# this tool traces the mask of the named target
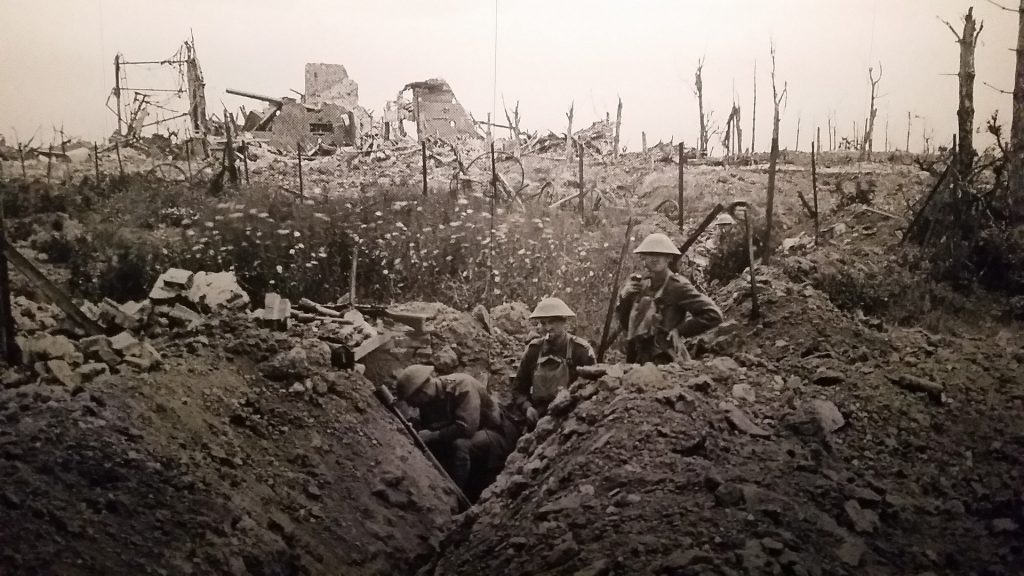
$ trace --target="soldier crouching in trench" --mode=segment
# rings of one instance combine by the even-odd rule
[[[575,317],[575,313],[559,298],[547,298],[539,302],[529,318],[538,321],[544,336],[532,340],[527,346],[522,358],[516,375],[513,396],[513,405],[526,414],[526,426],[531,427],[559,392],[575,380],[577,367],[595,364],[595,356],[589,342],[568,332],[568,320]]]
[[[633,275],[620,292],[616,312],[619,324],[626,337],[625,348],[627,362],[664,364],[689,360],[684,339],[698,335],[720,324],[724,318],[717,305],[708,297],[697,290],[688,279],[670,270],[670,262],[682,254],[665,234],[655,233],[647,236],[633,252],[640,255],[649,275],[645,277]]]
[[[397,392],[400,399],[419,410],[418,430],[421,438],[470,501],[475,501],[486,486],[493,482],[518,439],[519,432],[480,382],[468,374],[459,373],[436,377],[433,366],[413,365],[404,369],[398,377]]]

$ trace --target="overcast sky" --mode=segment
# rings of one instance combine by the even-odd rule
[[[227,86],[279,97],[303,88],[305,62],[341,63],[360,86],[360,103],[379,117],[384,104],[406,83],[438,76],[447,79],[464,105],[480,120],[518,99],[524,128],[563,131],[569,102],[576,101],[576,128],[615,111],[617,94],[623,101],[623,144],[639,150],[642,129],[651,144],[674,137],[692,143],[697,139],[697,104],[692,89],[696,62],[704,56],[705,106],[723,123],[734,95],[744,115],[744,139],[750,141],[752,73],[757,62],[757,146],[767,150],[771,124],[770,39],[777,45],[777,82],[788,82],[789,97],[782,119],[782,146],[793,148],[799,117],[803,150],[809,148],[812,126],[826,126],[829,113],[837,117],[840,135],[852,136],[854,120],[862,127],[868,104],[867,66],[882,66],[875,150],[882,149],[888,117],[890,146],[905,146],[908,110],[915,114],[910,148],[920,150],[923,125],[939,140],[949,140],[956,129],[958,45],[939,17],[960,28],[962,15],[971,4],[984,25],[977,54],[976,127],[998,108],[1004,124],[1009,122],[1010,97],[983,86],[982,81],[1011,90],[1017,17],[984,1],[940,0],[553,0],[279,1],[1,0],[0,9],[0,132],[12,141],[15,129],[23,141],[36,132],[47,142],[53,125],[89,139],[101,138],[116,129],[116,119],[103,105],[113,84],[113,56],[120,51],[130,60],[158,60],[171,56],[192,31],[206,80],[209,111],[219,113],[221,101],[231,109],[256,102],[224,94]]]

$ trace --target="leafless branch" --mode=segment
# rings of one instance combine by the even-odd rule
[[[1001,9],[1005,11],[1017,13],[1019,12],[1017,9],[1009,8],[1002,5],[998,3],[993,0],[985,0],[989,3],[996,7]]]
[[[984,85],[996,91],[1006,95],[1011,95],[1014,93],[1011,91],[1005,90],[997,87],[987,82],[983,82]]]
[[[937,20],[938,19],[947,26],[957,39],[957,43],[962,42],[961,36],[951,24],[947,21],[937,16]]]

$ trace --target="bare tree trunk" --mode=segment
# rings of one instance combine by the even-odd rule
[[[750,147],[751,156],[755,151],[756,123],[756,108],[757,98],[756,96],[757,92],[756,87],[757,77],[756,59],[754,64],[753,93],[752,125]]]
[[[569,110],[566,115],[568,120],[568,124],[566,136],[566,160],[567,164],[571,162],[573,155],[573,148],[572,127],[574,111],[574,102],[572,102]]]
[[[799,152],[800,138],[800,131],[801,119],[798,115],[798,120],[796,130],[796,135],[795,150]]]
[[[830,115],[828,118],[828,127],[829,149],[830,151],[834,150],[833,136],[832,119]]]
[[[766,214],[766,224],[763,247],[764,251],[763,261],[766,266],[769,262],[771,251],[771,232],[773,221],[774,198],[777,163],[779,152],[779,129],[780,117],[779,106],[786,93],[787,89],[785,83],[781,95],[777,91],[775,79],[775,51],[774,44],[771,45],[773,102],[774,106],[773,127],[769,163]]]
[[[623,106],[622,103],[621,98],[618,98],[617,113],[615,125],[613,147],[613,158],[617,159],[619,154],[620,134],[622,111]]]
[[[817,149],[820,154],[821,148],[821,143],[820,126],[816,127],[816,143]]]
[[[958,143],[957,156],[958,172],[962,179],[970,174],[974,162],[973,134],[973,125],[975,110],[973,100],[973,92],[975,77],[975,50],[978,38],[984,25],[975,20],[972,6],[965,15],[962,34],[958,33],[949,23],[945,22],[956,38],[960,48],[959,87],[959,105],[957,113],[958,121]]]
[[[1019,24],[1016,54],[1015,82],[1013,93],[1013,101],[1010,146],[1009,177],[1009,190],[1011,206],[1011,213],[1015,222],[1024,222],[1024,0],[1021,0],[1019,10]]]
[[[743,155],[743,148],[741,114],[741,108],[736,105],[736,117],[735,128],[736,140],[735,138],[736,145],[735,150],[737,155]]]
[[[643,154],[647,155],[647,143],[646,132],[642,130],[642,150]]]
[[[698,99],[699,115],[699,136],[698,157],[702,158],[707,156],[708,128],[707,123],[707,119],[704,113],[703,99],[702,69],[704,61],[702,57],[699,61],[695,74],[695,91]]]
[[[873,74],[873,68],[869,67],[869,80],[871,85],[869,107],[869,114],[866,120],[863,143],[860,156],[860,160],[866,160],[870,161],[873,145],[873,130],[877,112],[875,105],[877,94],[877,88],[882,75],[882,66],[879,62],[879,71],[877,79]]]

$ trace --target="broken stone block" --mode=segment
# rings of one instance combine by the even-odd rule
[[[249,295],[239,286],[235,273],[230,271],[213,273],[199,272],[194,275],[188,294],[189,300],[198,305],[201,311],[213,312],[246,308],[250,302]]]
[[[520,302],[511,302],[496,306],[490,310],[489,314],[491,321],[491,325],[495,328],[509,335],[522,339],[531,331],[532,321],[528,319],[531,312],[526,305]]]
[[[120,357],[113,349],[110,338],[101,335],[84,338],[79,341],[84,355],[87,360],[97,360],[105,363],[111,367],[116,366],[120,361]]]
[[[123,314],[126,319],[126,324],[120,325],[127,330],[136,330],[141,328],[148,323],[150,316],[153,311],[153,304],[148,300],[143,300],[138,302],[130,301],[123,304],[119,307],[119,311]]]
[[[483,327],[486,332],[491,333],[494,331],[489,312],[482,304],[478,304],[472,309],[471,314],[476,321]]]
[[[160,361],[159,354],[147,343],[143,343],[138,348],[139,355],[131,355],[124,358],[123,363],[141,371],[149,371],[158,365]]]
[[[110,373],[108,364],[99,362],[85,364],[76,369],[75,373],[79,375],[82,382],[89,382],[102,375],[106,375]]]
[[[64,336],[43,333],[28,339],[19,339],[19,344],[26,356],[26,362],[44,361],[52,359],[61,359],[68,362],[73,362],[79,354],[73,342]]]
[[[190,326],[203,320],[202,316],[196,312],[180,304],[176,304],[166,312],[166,316],[172,323],[178,326]]]
[[[46,362],[47,370],[60,382],[67,387],[71,388],[81,383],[81,379],[79,375],[74,372],[66,361],[59,359],[53,359]]]
[[[138,340],[128,331],[124,331],[110,338],[110,344],[112,349],[119,354],[123,356],[139,356],[138,352],[142,349]]]
[[[166,271],[158,277],[149,295],[149,299],[154,302],[166,302],[185,297],[192,284],[194,274],[190,271],[174,268]]]
[[[286,298],[281,298],[277,293],[266,293],[264,300],[264,307],[260,321],[262,325],[270,329],[282,331],[287,330],[291,309],[290,300]]]

